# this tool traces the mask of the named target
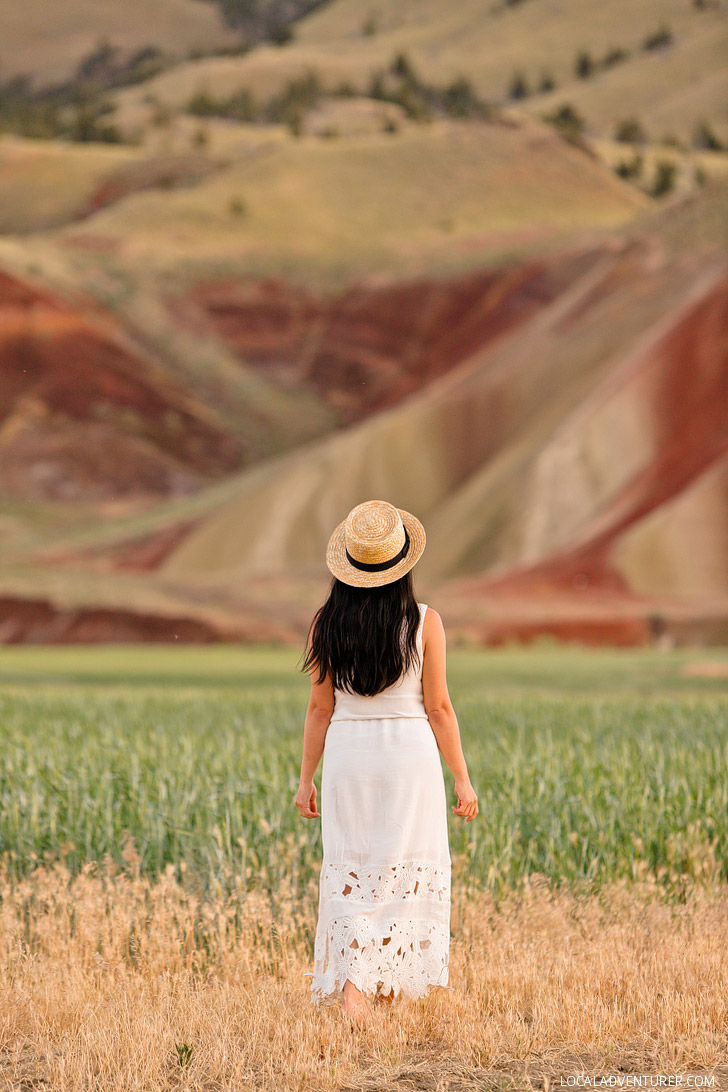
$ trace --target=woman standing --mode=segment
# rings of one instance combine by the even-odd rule
[[[470,783],[456,718],[447,690],[445,633],[439,614],[414,598],[411,570],[423,552],[426,540],[423,525],[411,514],[382,500],[371,500],[356,506],[334,531],[327,546],[326,563],[334,577],[327,600],[317,612],[310,627],[303,669],[311,672],[311,692],[305,722],[300,784],[294,802],[303,818],[322,818],[323,855],[311,991],[315,1005],[340,999],[343,1011],[358,1019],[368,1011],[368,997],[390,1001],[400,994],[415,998],[427,995],[434,986],[448,987],[450,920],[450,865],[445,788],[439,752],[454,775],[457,801],[452,810],[469,822],[478,814],[477,797]],[[314,775],[322,755],[321,812],[317,811]]]

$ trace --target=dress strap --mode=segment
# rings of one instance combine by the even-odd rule
[[[417,633],[417,638],[422,649],[423,630],[425,613],[428,605],[425,603],[419,603],[420,613],[420,620]]]

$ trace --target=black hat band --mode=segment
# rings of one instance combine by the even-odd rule
[[[405,539],[404,544],[400,551],[392,558],[384,562],[372,564],[361,562],[352,557],[347,548],[345,550],[346,556],[351,565],[360,570],[371,572],[382,571],[391,568],[397,564],[407,555],[410,543],[410,539],[406,528],[403,524]]]

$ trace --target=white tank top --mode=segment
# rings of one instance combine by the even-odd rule
[[[419,656],[419,662],[402,675],[398,681],[375,695],[368,696],[344,691],[334,688],[335,703],[331,721],[400,717],[427,717],[423,699],[422,678],[423,648],[422,632],[427,603],[419,603],[420,619],[416,636],[416,645]]]

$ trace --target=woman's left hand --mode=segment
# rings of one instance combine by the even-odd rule
[[[320,813],[316,810],[316,788],[314,782],[306,784],[300,783],[294,802],[299,811],[300,815],[305,818],[313,818],[320,817]]]

